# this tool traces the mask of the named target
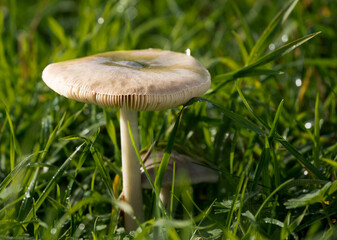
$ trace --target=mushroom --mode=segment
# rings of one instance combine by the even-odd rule
[[[114,107],[120,109],[120,126],[122,157],[123,191],[125,201],[130,204],[133,209],[135,217],[141,222],[144,218],[141,185],[140,164],[136,152],[133,147],[128,128],[129,123],[137,148],[139,148],[139,139],[138,132],[137,111],[166,110],[183,104],[192,98],[201,95],[209,89],[211,83],[209,72],[203,67],[201,63],[192,57],[185,54],[162,50],[148,49],[146,50],[120,51],[108,52],[72,60],[50,64],[43,70],[42,77],[45,83],[56,92],[70,99],[82,102],[94,104],[104,107]],[[135,230],[138,226],[132,216],[125,214],[125,231]]]
[[[173,162],[175,162],[175,185],[182,185],[186,181],[186,177],[181,179],[180,175],[187,176],[189,179],[191,184],[208,183],[213,183],[218,181],[218,175],[216,171],[212,169],[204,163],[199,160],[193,158],[189,156],[181,154],[173,150],[171,153],[170,157],[162,183],[161,188],[160,194],[160,198],[164,206],[169,202],[171,192],[171,188],[173,180]],[[155,178],[155,170],[160,164],[164,154],[164,150],[160,150],[148,156],[144,156],[144,165],[150,176],[153,182]],[[144,172],[144,168],[141,168],[141,177],[142,187],[146,189],[151,189],[151,186]]]

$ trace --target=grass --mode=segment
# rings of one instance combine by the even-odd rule
[[[328,0],[284,1],[192,1],[65,1],[55,0],[26,1],[10,0],[0,3],[0,239],[122,239],[126,237],[140,239],[160,237],[174,239],[331,239],[337,238],[336,176],[337,164],[337,97],[337,61],[335,28],[337,4]],[[173,149],[206,161],[220,174],[217,184],[175,187],[175,194],[169,210],[157,207],[155,195],[152,190],[144,190],[144,207],[146,220],[136,232],[124,233],[120,211],[130,211],[129,207],[118,199],[121,192],[121,166],[119,136],[118,110],[82,104],[61,97],[46,87],[41,78],[41,71],[49,63],[112,50],[158,48],[182,52],[189,48],[192,55],[203,63],[212,75],[212,87],[203,97],[193,99],[179,108],[157,112],[140,112],[139,119],[142,151],[146,151],[156,140],[158,146],[166,149],[165,159]],[[161,184],[158,176],[154,185]]]

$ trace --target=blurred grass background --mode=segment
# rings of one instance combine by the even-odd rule
[[[1,238],[14,237],[21,239],[83,238],[100,239],[108,236],[120,239],[128,234],[122,231],[118,211],[118,204],[109,202],[109,190],[118,197],[121,191],[118,110],[83,105],[59,96],[46,87],[41,78],[42,71],[47,64],[107,51],[154,48],[183,52],[187,49],[208,68],[212,76],[212,93],[204,95],[211,103],[194,103],[185,111],[176,134],[174,148],[206,161],[218,170],[220,177],[219,182],[210,186],[202,183],[193,189],[193,202],[188,185],[184,194],[179,195],[180,202],[169,218],[155,219],[151,203],[144,206],[148,222],[133,237],[140,239],[152,236],[155,226],[166,226],[165,237],[172,239],[216,239],[220,238],[295,239],[333,239],[336,235],[337,208],[335,179],[337,164],[337,130],[336,101],[337,49],[336,22],[337,2],[333,0],[304,0],[298,2],[286,21],[278,26],[264,43],[266,49],[261,54],[265,55],[290,42],[312,33],[321,33],[287,54],[266,63],[261,74],[257,76],[242,75],[226,82],[223,74],[242,69],[249,63],[248,56],[267,27],[284,5],[285,1],[220,0],[174,1],[127,0],[121,1],[0,0],[0,9],[0,227]],[[140,112],[141,147],[146,150],[156,139],[165,147],[181,107],[166,112]],[[236,120],[212,104],[214,103],[239,115]],[[243,124],[245,120],[259,127],[264,134],[259,134]],[[145,202],[152,203],[153,195],[151,191],[144,191]],[[274,126],[280,136],[268,135]],[[308,194],[305,199],[292,200],[303,194]],[[288,145],[282,145],[281,135]],[[83,141],[86,145],[78,149]]]

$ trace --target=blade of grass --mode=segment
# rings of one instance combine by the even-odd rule
[[[277,59],[282,56],[292,51],[296,48],[308,41],[317,35],[321,33],[320,32],[316,32],[295,40],[287,44],[286,44],[279,48],[256,60],[248,65],[244,67],[239,70],[224,74],[218,75],[216,76],[215,80],[218,81],[228,81],[244,77],[251,73],[252,75],[253,73],[257,68]],[[213,91],[213,92],[219,90],[219,89],[221,85],[219,85]]]
[[[276,153],[271,141],[275,134],[279,120],[281,113],[281,112],[283,108],[283,104],[284,100],[282,99],[278,107],[272,124],[271,128],[269,132],[268,139],[270,146],[272,146],[270,150],[271,152],[271,158],[273,165],[274,172],[275,186],[279,186],[280,182],[280,171]]]
[[[314,144],[313,153],[314,165],[317,167],[319,167],[319,162],[320,144],[320,128],[319,109],[319,93],[317,93],[315,104],[315,115],[314,134]]]
[[[241,176],[236,190],[235,197],[232,202],[230,210],[227,216],[227,218],[225,223],[225,227],[229,232],[232,221],[235,209],[235,207],[237,203],[244,180],[246,176],[245,174],[241,174]]]
[[[330,159],[324,158],[322,158],[322,160],[332,166],[337,169],[337,162],[334,161]]]
[[[39,172],[39,168],[36,168],[31,181],[25,193],[24,192],[25,197],[24,197],[18,212],[18,219],[23,220],[26,215],[28,214],[30,206],[29,204],[32,203],[32,198],[34,191],[37,179],[37,177]]]
[[[216,83],[220,81],[226,81],[230,82],[238,78],[249,77],[254,77],[266,75],[267,76],[279,75],[284,74],[284,72],[276,70],[267,69],[257,68],[249,69],[249,71],[240,71],[244,68],[240,68],[242,69],[238,70],[223,74],[215,76],[214,81]],[[216,87],[220,87],[219,86],[224,83],[222,82]]]
[[[68,46],[67,45],[68,40],[66,36],[63,28],[54,18],[50,17],[48,17],[47,21],[49,28],[55,36],[60,42],[63,46],[64,47]]]
[[[117,143],[117,137],[115,127],[112,120],[109,118],[107,113],[105,109],[104,110],[104,115],[106,124],[106,128],[109,136],[115,148],[118,155],[119,155],[120,151],[120,150]]]
[[[264,201],[261,205],[257,212],[256,213],[254,217],[256,220],[264,207],[275,194],[279,191],[285,186],[294,180],[292,179],[290,179],[286,181],[279,186],[270,194],[269,195]],[[248,239],[246,238],[250,236],[249,235],[252,229],[252,225],[250,225],[245,235],[242,239]]]
[[[168,163],[169,163],[170,156],[172,151],[175,139],[178,129],[180,123],[182,119],[183,112],[184,112],[186,108],[186,104],[181,110],[178,115],[173,129],[170,135],[162,160],[158,170],[157,176],[156,176],[154,185],[159,189],[160,189]]]
[[[15,166],[15,168],[11,171],[1,183],[0,186],[0,194],[8,185],[20,172],[26,168],[29,163],[30,159],[35,156],[41,153],[43,151],[39,151],[39,152],[34,153],[30,155],[24,159],[19,163]]]
[[[155,185],[152,180],[147,170],[141,157],[140,156],[139,151],[135,143],[134,139],[129,122],[128,123],[128,129],[130,136],[132,144],[137,156],[141,166],[142,167],[147,178],[152,188],[155,192],[157,194],[159,194],[159,192],[157,188],[155,188]]]
[[[246,36],[247,44],[249,48],[249,50],[253,48],[254,43],[252,35],[249,27],[244,17],[239,8],[234,0],[231,0],[230,2],[232,7],[234,10],[234,11],[239,18]]]
[[[239,46],[242,58],[245,65],[248,63],[248,53],[246,48],[243,42],[238,34],[234,31],[232,31],[232,33],[236,39]]]
[[[176,169],[176,161],[173,161],[172,178],[172,183],[170,197],[170,201],[169,216],[171,220],[173,217],[173,205],[175,185]]]
[[[242,209],[243,209],[244,202],[244,198],[248,182],[249,178],[247,176],[244,183],[244,184],[241,191],[240,201],[240,205],[238,210],[236,224],[235,222],[234,229],[234,235],[236,235],[240,222]]]
[[[10,170],[13,171],[15,165],[15,161],[16,143],[16,139],[13,124],[9,113],[7,109],[7,107],[5,107],[5,110],[7,121],[9,125],[11,135],[10,136]]]
[[[299,152],[288,142],[282,137],[278,134],[276,134],[276,136],[275,140],[276,140],[282,144],[299,162],[313,177],[316,177],[321,180],[326,180],[326,177],[313,165],[307,160],[306,160],[304,156]]]
[[[263,52],[267,47],[269,45],[270,39],[274,36],[276,31],[279,26],[285,22],[289,15],[296,5],[298,1],[299,0],[292,0],[286,4],[277,14],[264,31],[252,49],[252,50],[249,55],[248,59],[248,63],[252,62],[256,59],[260,57]]]
[[[271,129],[268,136],[269,140],[273,137],[274,137],[278,123],[282,109],[283,109],[283,104],[284,100],[282,99],[279,105],[277,110],[272,124]]]
[[[105,166],[104,168],[104,163],[102,158],[97,150],[93,145],[94,140],[93,142],[90,143],[90,151],[93,158],[100,174],[105,185],[108,191],[108,192],[112,199],[116,199],[115,198],[112,187],[113,184],[111,179],[110,176],[106,170]]]
[[[202,215],[202,218],[200,220],[196,229],[193,233],[191,237],[190,236],[190,240],[195,239],[194,237],[196,233],[199,229],[200,227],[201,229],[201,225],[206,217],[211,220],[211,218],[209,216],[210,213],[212,208],[216,202],[217,200],[218,199],[214,199],[214,200],[211,204],[206,210],[207,211],[202,211],[195,202],[194,202],[190,194],[189,197],[191,197],[191,199],[190,199],[193,204],[199,211]]]
[[[234,137],[231,143],[230,156],[230,174],[233,174],[234,159],[235,151],[237,143],[238,135],[238,130],[236,130],[234,134]]]
[[[81,145],[77,147],[75,151],[69,156],[57,171],[52,178],[51,181],[49,181],[47,185],[41,194],[36,202],[35,207],[35,211],[37,211],[43,203],[53,189],[57,182],[64,173],[66,170],[66,169],[75,156],[80,150],[84,144],[83,142]],[[33,213],[32,208],[27,215],[25,219],[25,221],[29,221],[33,216]]]
[[[275,132],[272,134],[277,135],[275,139],[281,143],[301,164],[303,166],[307,169],[310,174],[321,179],[325,179],[324,175],[313,165],[307,160],[304,157],[301,153],[300,153],[291,145],[283,138]],[[237,89],[242,100],[243,100],[244,104],[249,111],[255,119],[257,119],[266,129],[270,131],[270,129],[268,125],[265,121],[255,114],[249,104],[246,100],[239,87],[237,87]],[[240,81],[237,81],[236,86],[238,86],[238,85]]]
[[[201,97],[195,97],[197,98],[193,98],[185,104],[185,106],[189,106],[197,102],[205,102],[210,104],[221,112],[228,118],[229,118],[235,122],[236,123],[258,134],[259,135],[264,136],[265,134],[256,124],[248,120],[240,115],[228,110],[217,104],[211,101]]]
[[[245,106],[253,116],[255,118],[265,126],[267,125],[267,123],[257,115],[254,112],[250,106],[248,102],[244,96],[240,88],[241,82],[241,80],[237,80],[235,85],[238,93],[239,93],[240,96]]]
[[[254,178],[251,191],[255,191],[256,189],[256,187],[261,176],[262,172],[264,172],[264,169],[268,168],[268,167],[270,160],[270,151],[269,142],[267,137],[265,137],[265,145],[263,149],[262,153],[259,159],[258,163],[254,176]]]
[[[232,112],[213,102],[204,98],[198,97],[192,99],[184,105],[191,105],[196,102],[206,102],[210,104],[222,112],[224,115],[240,125],[256,133],[261,136],[265,136],[265,133],[254,123],[233,112]],[[313,177],[316,177],[322,180],[326,180],[325,176],[313,165],[299,152],[290,144],[282,137],[277,133],[275,133],[275,139],[283,145],[299,162]],[[270,128],[264,121],[260,121],[268,131]]]
[[[49,137],[46,144],[43,152],[39,160],[41,162],[43,162],[49,150],[49,149],[56,138],[59,131],[64,121],[66,114],[64,113],[61,118],[57,125],[49,136]]]

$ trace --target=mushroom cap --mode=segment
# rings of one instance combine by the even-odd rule
[[[184,182],[179,181],[186,181],[186,178],[179,178],[179,174],[187,174],[191,183],[191,184],[208,183],[213,183],[218,181],[218,175],[216,171],[207,166],[202,162],[193,158],[179,153],[175,151],[172,151],[168,165],[166,169],[162,183],[163,187],[167,186],[171,186],[173,177],[173,162],[175,161],[175,185],[180,185]],[[156,152],[154,158],[152,153],[145,161],[144,164],[153,182],[155,179],[155,168],[158,168],[161,162],[162,158],[164,154],[164,149]],[[152,188],[144,172],[144,168],[141,168],[141,179],[142,187],[148,189]]]
[[[163,110],[178,106],[185,103],[193,97],[200,96],[209,89],[211,83],[209,72],[203,67],[201,63],[194,58],[185,54],[170,51],[154,49],[149,49],[145,50],[121,51],[108,52],[72,60],[51,64],[46,67],[42,74],[42,78],[47,85],[56,92],[66,97],[77,101],[94,104],[106,107],[115,107],[133,110]]]

